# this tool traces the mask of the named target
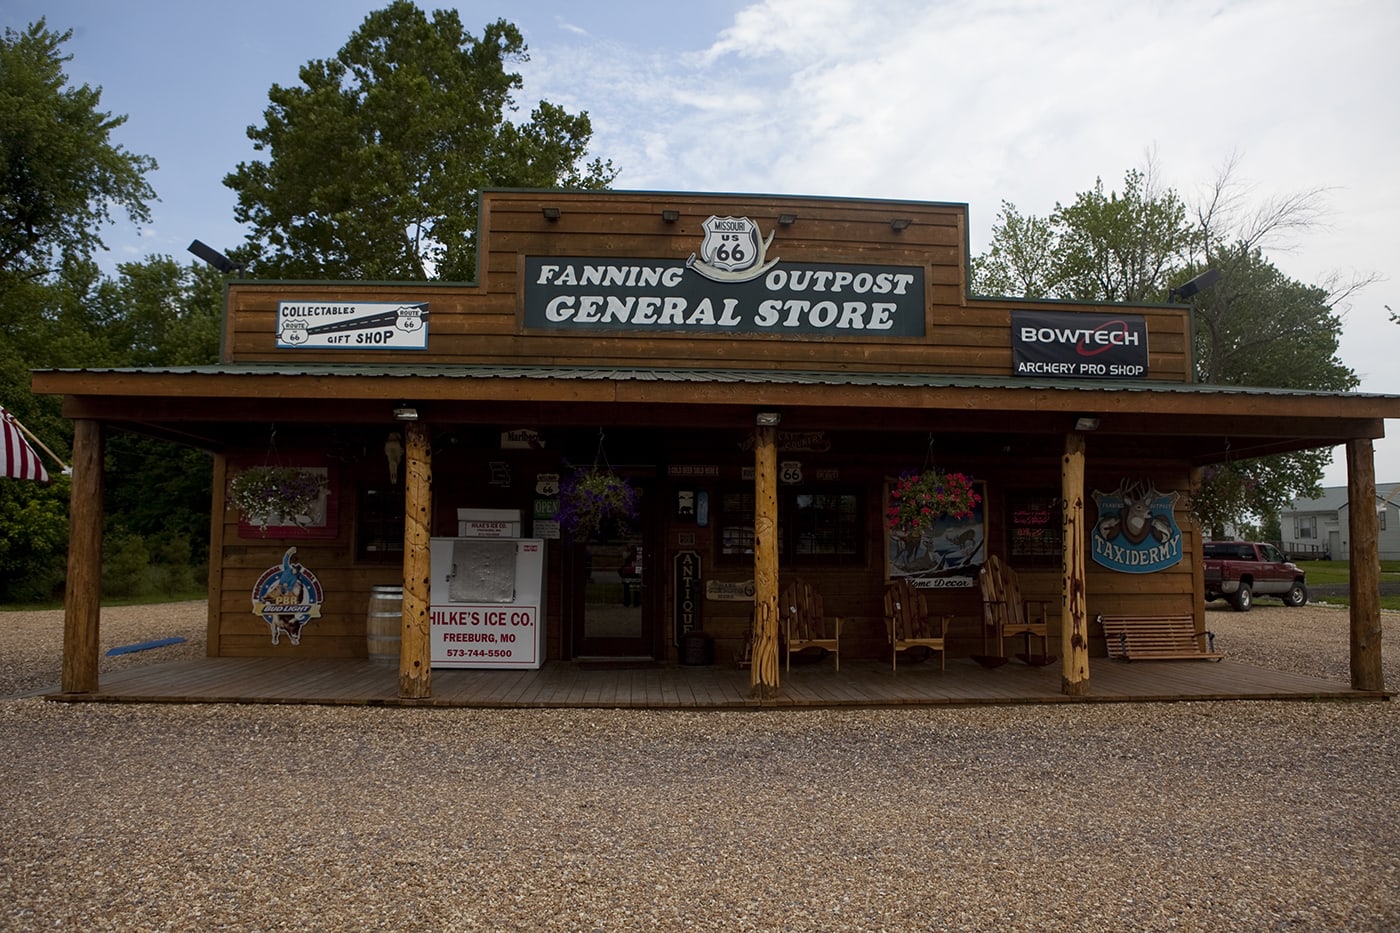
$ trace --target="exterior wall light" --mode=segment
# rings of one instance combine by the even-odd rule
[[[666,209],[661,212],[661,216],[664,222],[669,223],[674,223],[678,221],[679,217],[679,211],[672,209]]]
[[[1096,416],[1079,416],[1075,423],[1074,429],[1078,432],[1089,432],[1097,430],[1100,424],[1100,419]]]
[[[911,226],[912,220],[907,218],[895,218],[890,221],[891,230],[895,232],[900,232]]]
[[[1168,298],[1169,302],[1174,302],[1187,299],[1216,283],[1222,277],[1218,269],[1208,268],[1197,276],[1177,287],[1170,290]]]
[[[792,213],[783,213],[778,216],[777,221],[779,225],[784,227],[793,225],[797,219],[797,215]]]
[[[543,207],[541,210],[544,218],[549,221],[557,221],[561,215],[561,210],[557,207]]]
[[[761,426],[775,426],[779,424],[781,420],[781,414],[778,412],[758,412],[756,415],[756,425]]]
[[[394,408],[393,415],[396,420],[403,421],[415,421],[419,420],[419,414],[416,408],[405,404]]]
[[[188,247],[188,251],[219,271],[226,274],[237,271],[241,272],[244,268],[243,264],[233,262],[228,257],[199,240],[195,238]]]

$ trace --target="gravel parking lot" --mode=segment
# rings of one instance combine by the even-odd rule
[[[881,710],[704,712],[376,709],[278,706],[55,704],[25,694],[58,681],[61,613],[0,613],[0,799],[0,930],[602,930],[1194,930],[1383,931],[1400,929],[1400,720],[1389,703],[1237,702]],[[1347,681],[1347,622],[1344,610],[1260,604],[1247,615],[1220,606],[1206,616],[1220,647],[1234,659]],[[104,646],[185,635],[185,645],[105,659],[104,668],[203,654],[203,604],[104,610]],[[1397,686],[1396,650],[1386,652],[1387,686]]]

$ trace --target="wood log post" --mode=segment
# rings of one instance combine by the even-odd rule
[[[1199,519],[1194,514],[1194,504],[1204,482],[1205,467],[1193,467],[1188,473],[1188,489],[1190,500],[1190,521],[1179,523],[1183,529],[1189,527],[1194,551],[1198,555],[1192,563],[1192,577],[1194,616],[1197,633],[1206,632],[1205,621],[1205,601],[1203,553],[1204,530]]]
[[[779,687],[778,590],[778,544],[776,427],[769,425],[755,427],[754,570],[755,600],[753,653],[751,663],[751,695],[761,698],[775,696]]]
[[[1373,443],[1369,438],[1357,438],[1346,444],[1349,513],[1350,667],[1352,689],[1383,690],[1382,635],[1379,594],[1380,581],[1379,526],[1377,517]]]
[[[1070,696],[1084,696],[1090,693],[1085,547],[1086,535],[1084,500],[1085,438],[1081,433],[1073,432],[1066,436],[1062,468],[1062,591],[1061,624],[1062,692]]]
[[[70,534],[65,595],[64,638],[61,683],[63,693],[95,693],[98,689],[104,489],[104,435],[101,423],[88,419],[75,420],[72,456],[72,482],[70,494]]]
[[[427,698],[431,696],[430,637],[430,563],[432,500],[431,454],[427,426],[421,422],[409,422],[405,427],[405,505],[403,587],[399,679],[399,696],[403,698]]]

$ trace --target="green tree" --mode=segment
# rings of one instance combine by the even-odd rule
[[[113,209],[120,209],[135,223],[149,222],[148,202],[155,194],[144,176],[157,167],[153,158],[129,152],[111,141],[111,132],[127,119],[100,110],[101,88],[67,86],[62,47],[72,32],[54,33],[40,20],[21,33],[7,28],[0,44],[0,294],[19,280],[39,279],[51,274],[63,259],[86,259],[103,246],[99,231],[112,219]]]
[[[55,475],[50,485],[0,477],[0,602],[35,602],[48,600],[60,592],[66,575],[70,481],[66,476]],[[47,466],[53,475],[52,465]]]
[[[988,251],[972,260],[973,290],[977,293],[1018,297],[1137,303],[1165,299],[1171,274],[1187,266],[1196,237],[1185,205],[1175,191],[1160,188],[1152,162],[1146,168],[1126,171],[1121,192],[1104,190],[1102,179],[1067,205],[1057,203],[1049,218],[1020,214],[1012,203],[1002,202]]]
[[[0,401],[62,459],[71,451],[71,424],[61,416],[59,398],[33,396],[29,371],[40,368],[199,364],[217,361],[223,301],[223,278],[199,264],[181,267],[166,256],[120,266],[116,279],[104,278],[92,257],[102,246],[100,230],[119,209],[136,223],[149,220],[147,202],[155,196],[144,178],[156,162],[113,145],[109,134],[126,119],[99,111],[100,89],[67,87],[61,47],[71,34],[50,32],[42,20],[21,34],[8,30],[0,47]],[[190,568],[207,551],[211,466],[207,455],[146,438],[120,434],[110,437],[107,454],[107,549],[113,559],[110,588],[143,591],[153,585],[186,589],[196,577]],[[62,584],[66,557],[69,481],[45,454],[52,485],[0,479],[0,599],[48,599]]]
[[[1125,175],[1122,192],[1104,192],[1102,180],[1098,178],[1092,191],[1080,193],[1070,206],[1057,205],[1050,224],[1059,234],[1053,258],[1059,297],[1136,303],[1159,299],[1168,276],[1187,261],[1194,240],[1185,205],[1173,190],[1158,188],[1151,163],[1146,170],[1129,170]]]
[[[268,160],[241,163],[224,181],[238,196],[236,219],[251,225],[250,240],[260,276],[339,278],[472,280],[475,276],[478,193],[484,186],[604,188],[616,176],[611,164],[595,160],[581,166],[593,130],[586,112],[575,115],[542,101],[525,123],[510,118],[523,79],[506,65],[528,59],[520,30],[502,19],[486,26],[479,39],[466,32],[456,11],[436,10],[431,20],[410,0],[396,0],[384,9],[370,14],[333,59],[311,61],[300,70],[300,87],[272,86],[262,127],[249,126],[248,135]]]
[[[973,258],[971,272],[974,290],[985,295],[1012,296],[1036,299],[1048,298],[1054,295],[1058,285],[1054,263],[1056,235],[1050,220],[1020,213],[1012,202],[1003,201],[992,231],[991,244],[987,253]]]
[[[221,273],[200,263],[182,265],[166,256],[153,256],[141,263],[119,264],[117,280],[104,280],[95,292],[93,304],[102,316],[99,327],[112,355],[121,360],[121,365],[147,366],[212,364],[218,362],[225,282]]]
[[[1323,190],[1316,189],[1260,202],[1246,198],[1235,178],[1236,163],[1227,162],[1203,201],[1192,210],[1173,190],[1160,188],[1151,159],[1145,169],[1126,172],[1122,192],[1105,192],[1101,180],[1066,207],[1058,203],[1049,218],[1020,215],[1011,204],[1003,204],[988,252],[973,260],[973,286],[978,292],[1091,301],[1148,302],[1168,300],[1170,289],[1209,267],[1221,273],[1220,281],[1194,298],[1196,378],[1204,383],[1318,390],[1347,390],[1357,385],[1356,375],[1337,358],[1341,321],[1335,305],[1371,280],[1361,278],[1331,290],[1290,280],[1264,256],[1264,247],[1319,222]],[[1331,451],[1320,450],[1253,459],[1242,449],[1239,458],[1209,467],[1195,501],[1195,513],[1217,533],[1253,514],[1266,521],[1296,496],[1315,494]]]

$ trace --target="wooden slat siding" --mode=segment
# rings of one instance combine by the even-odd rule
[[[963,211],[960,207],[918,204],[879,207],[876,202],[856,203],[812,200],[804,204],[785,204],[778,200],[692,196],[687,203],[640,202],[621,191],[595,197],[571,195],[567,200],[546,195],[521,200],[509,193],[488,195],[496,200],[489,230],[509,243],[512,235],[532,240],[607,239],[609,243],[626,241],[627,237],[642,237],[687,248],[703,235],[703,222],[711,215],[747,216],[758,224],[764,235],[777,229],[773,251],[790,246],[807,248],[810,243],[824,241],[843,245],[857,243],[897,250],[942,245],[961,251],[960,222]],[[559,221],[544,220],[540,208],[552,203],[561,208]],[[896,216],[909,218],[914,222],[903,231],[892,232],[889,221]],[[781,228],[776,219],[785,211],[797,214],[797,224]],[[665,223],[659,214],[666,208],[678,209],[681,217],[674,223]]]
[[[478,284],[376,283],[233,283],[225,350],[227,361],[448,364],[516,362],[523,365],[776,366],[791,368],[933,371],[1004,376],[1010,365],[1009,302],[969,299],[966,292],[966,207],[958,205],[727,196],[513,192],[488,192],[482,208],[484,267]],[[702,221],[711,214],[752,217],[767,233],[785,211],[799,216],[796,225],[779,229],[773,252],[785,261],[921,266],[925,274],[926,336],[922,339],[893,339],[874,334],[790,336],[643,333],[596,338],[549,331],[522,333],[519,294],[525,255],[681,259],[699,247]],[[428,301],[432,307],[429,351],[280,350],[275,347],[274,318],[277,301],[289,299]],[[1187,327],[1184,311],[1147,309],[1154,379],[1187,380]],[[1103,306],[1045,303],[1047,310],[1104,312]],[[557,204],[564,213],[556,223],[543,220],[540,206]],[[914,224],[897,234],[888,228],[892,216],[910,217]],[[666,225],[658,215],[664,207],[681,211],[680,221]],[[986,348],[987,353],[967,354],[966,347]]]
[[[220,598],[211,608],[211,629],[207,651],[222,657],[308,657],[363,658],[367,655],[366,622],[372,586],[400,582],[401,566],[351,565],[356,502],[354,491],[357,480],[347,469],[339,472],[337,533],[335,538],[280,538],[272,535],[241,537],[237,511],[230,507],[214,517],[220,532],[219,561],[213,561],[221,577]],[[270,567],[278,563],[289,546],[297,547],[296,560],[315,574],[322,585],[324,598],[321,617],[309,621],[302,631],[299,645],[291,645],[285,634],[274,647],[268,624],[251,610],[251,592],[258,578]],[[302,452],[287,447],[282,453],[290,457]]]
[[[985,368],[990,375],[1004,376],[1010,360],[1008,352],[989,347],[982,367],[968,366],[965,348],[911,343],[885,337],[872,337],[861,342],[862,350],[856,355],[841,339],[821,338],[795,343],[779,334],[759,335],[740,343],[722,337],[671,332],[651,336],[645,357],[638,357],[619,341],[579,335],[540,334],[533,338],[531,365],[601,368],[608,366],[695,369],[701,352],[710,352],[705,368],[802,370],[820,367],[828,370],[869,371],[872,367],[864,362],[877,354],[882,358],[881,369],[926,374],[935,360],[942,361],[939,373],[958,364],[964,374]],[[509,357],[517,338],[472,331],[435,338],[434,345],[441,349],[456,349],[451,353],[419,353],[418,364],[473,365],[510,365],[521,361]],[[329,356],[337,351],[311,352],[302,363],[344,362]],[[706,345],[722,341],[727,345],[718,351]]]

